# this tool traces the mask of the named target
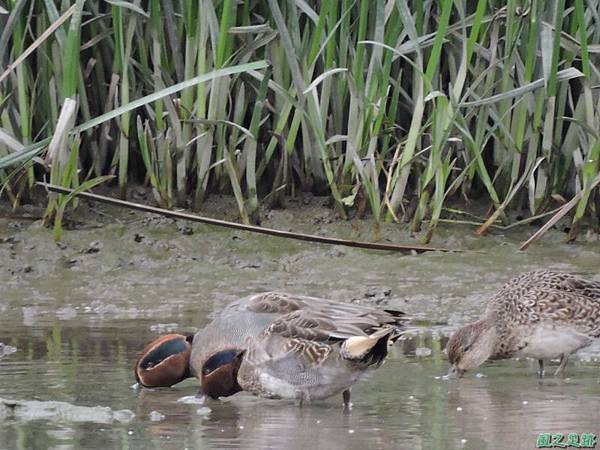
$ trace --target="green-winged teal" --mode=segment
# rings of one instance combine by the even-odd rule
[[[150,344],[142,351],[135,364],[135,375],[140,384],[147,387],[170,386],[190,376],[198,377],[203,393],[213,398],[229,396],[243,390],[266,398],[289,398],[301,401],[326,398],[343,391],[345,405],[349,403],[349,388],[372,369],[380,366],[388,353],[388,346],[398,338],[407,319],[401,312],[343,303],[325,299],[271,292],[255,295],[236,301],[229,305],[192,338],[174,334],[161,337]]]
[[[539,359],[539,375],[544,376],[543,359],[560,358],[560,364],[555,375],[563,375],[569,355],[590,344],[593,339],[600,336],[600,282],[586,280],[570,274],[544,270],[539,270],[522,274],[510,280],[492,297],[482,318],[457,330],[448,342],[447,353],[451,366],[449,376],[461,376],[467,370],[474,369],[489,359],[502,359],[518,356]]]

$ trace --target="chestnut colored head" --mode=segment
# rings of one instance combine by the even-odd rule
[[[166,387],[171,386],[190,377],[189,363],[191,351],[191,344],[193,336],[188,337],[177,334],[170,334],[160,337],[146,346],[137,358],[134,369],[136,379],[143,387]]]
[[[492,323],[486,320],[480,320],[480,321],[466,325],[455,332],[449,341],[447,347],[447,353],[449,361],[451,365],[448,377],[459,378],[463,375],[465,371],[473,369],[479,366],[493,355],[496,344],[496,330]]]
[[[232,349],[219,352],[213,355],[204,363],[201,373],[201,384],[203,393],[208,396],[214,399],[230,396],[242,390],[237,380],[238,370],[243,360],[244,350]]]

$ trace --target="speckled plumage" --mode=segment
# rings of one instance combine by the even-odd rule
[[[486,311],[481,319],[458,330],[447,344],[449,361],[456,366],[475,366],[487,359],[499,359],[524,356],[540,359],[561,357],[566,359],[568,355],[590,344],[593,339],[600,337],[600,282],[586,280],[571,274],[544,270],[540,270],[522,274],[510,280],[496,293],[490,298]],[[474,367],[463,367],[466,370]]]
[[[213,321],[195,335],[190,362],[191,373],[201,379],[203,365],[211,355],[230,349],[242,349],[246,351],[236,376],[241,389],[257,395],[270,398],[290,398],[305,400],[325,398],[347,389],[365,374],[367,369],[379,366],[387,353],[387,343],[395,341],[399,337],[405,318],[402,313],[324,299],[273,292],[250,296],[232,303],[216,316]],[[375,336],[374,342],[384,342],[385,346],[360,358],[353,358],[346,349],[348,338]]]

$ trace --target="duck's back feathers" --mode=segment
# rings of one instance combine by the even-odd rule
[[[594,299],[600,299],[600,282],[584,279],[572,274],[552,271],[548,270],[538,270],[536,271],[528,272],[518,275],[506,283],[493,298],[493,300],[501,299],[505,296],[514,296],[531,290],[535,291],[556,290],[554,291],[568,292]]]
[[[296,337],[314,340],[343,339],[353,336],[367,336],[384,326],[394,326],[400,328],[409,320],[401,311],[382,310],[367,306],[343,303],[325,299],[274,292],[270,292],[250,297],[247,303],[248,310],[258,313],[269,313],[282,314],[265,329],[265,333],[276,333],[285,337]]]
[[[532,325],[548,322],[557,325],[569,325],[596,336],[600,336],[600,282],[585,280],[574,275],[544,270],[526,273],[512,279],[495,294],[490,301],[487,312],[488,317],[494,317],[498,324],[509,328],[516,325]]]

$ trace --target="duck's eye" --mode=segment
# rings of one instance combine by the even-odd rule
[[[472,344],[468,344],[464,347],[464,351],[465,353],[467,352],[472,348]]]

